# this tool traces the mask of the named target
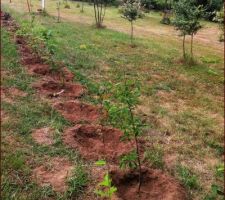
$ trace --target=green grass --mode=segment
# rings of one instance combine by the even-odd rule
[[[29,94],[25,97],[19,98],[15,98],[11,104],[3,101],[1,107],[6,113],[10,120],[6,120],[2,125],[2,146],[3,150],[2,175],[2,198],[6,200],[28,200],[45,199],[51,197],[62,200],[70,198],[74,194],[70,192],[63,194],[54,192],[51,187],[41,187],[34,183],[31,177],[33,167],[45,164],[46,160],[45,161],[46,156],[51,157],[59,156],[68,158],[74,165],[75,169],[78,167],[79,171],[85,173],[85,169],[77,152],[67,148],[62,144],[61,136],[63,129],[71,124],[68,122],[54,110],[45,102],[37,97],[30,84],[36,79],[30,77],[19,62],[19,57],[15,45],[11,40],[8,32],[2,29],[2,43],[4,47],[2,52],[3,60],[2,64],[4,72],[5,70],[10,75],[3,77],[2,85],[5,87],[16,87]],[[45,127],[46,125],[54,129],[55,135],[55,141],[54,145],[50,147],[37,145],[31,138],[31,133],[33,129]],[[84,181],[83,186],[87,184],[88,181],[84,176],[77,180]],[[75,190],[74,185],[71,185],[68,190],[69,192]],[[70,178],[76,180],[75,175]],[[79,192],[83,189],[79,187]]]
[[[157,134],[150,136],[146,132],[146,139],[152,144],[160,145],[165,155],[172,154],[194,171],[198,178],[192,175],[186,168],[175,169],[180,175],[181,179],[191,192],[193,199],[203,199],[211,190],[208,185],[217,184],[221,185],[214,173],[214,168],[207,159],[214,159],[217,164],[222,162],[221,155],[223,151],[223,85],[224,81],[223,74],[223,56],[212,48],[205,47],[199,40],[194,46],[197,63],[193,66],[184,65],[179,62],[181,55],[181,42],[171,37],[151,35],[147,37],[136,37],[135,41],[137,48],[131,48],[129,44],[130,39],[128,34],[108,29],[95,29],[92,25],[92,11],[90,6],[86,5],[84,14],[80,14],[79,9],[75,8],[77,3],[71,4],[71,9],[66,10],[69,14],[64,18],[62,23],[56,23],[53,17],[36,16],[34,25],[38,28],[45,27],[51,30],[57,47],[55,56],[57,61],[63,61],[70,70],[75,73],[76,80],[87,86],[89,93],[84,99],[97,104],[97,93],[99,84],[103,81],[109,81],[116,84],[125,72],[130,79],[138,80],[141,84],[141,102],[137,109],[137,113]],[[3,102],[3,108],[14,120],[2,126],[8,131],[24,134],[28,138],[31,129],[49,125],[56,130],[56,142],[53,149],[35,146],[34,152],[41,157],[47,151],[49,156],[58,155],[66,155],[78,159],[76,154],[64,148],[60,138],[60,134],[63,128],[70,125],[46,104],[37,99],[30,85],[35,79],[28,76],[18,62],[18,56],[15,50],[15,46],[9,40],[7,34],[3,32],[3,44],[8,47],[3,49],[3,56],[10,59],[3,59],[3,66],[13,75],[3,79],[3,84],[9,86],[15,86],[29,94],[29,96],[19,100],[12,105]],[[157,21],[161,18],[160,13],[152,13],[144,19],[138,21],[136,25],[143,26],[150,22],[155,29],[167,29]],[[18,5],[18,12],[4,4],[4,9],[9,10],[19,23],[30,20],[29,15]],[[117,12],[116,8],[108,8],[106,22],[114,22],[127,25]],[[163,161],[163,155],[158,151],[149,151],[149,159],[157,168],[161,168]],[[72,18],[80,15],[88,17],[84,23],[79,23]],[[54,2],[51,2],[48,10],[51,15],[54,11]],[[196,190],[196,181],[201,185],[202,190]],[[203,171],[195,167],[196,162],[200,163]],[[209,26],[214,26],[213,24],[205,23]],[[210,179],[206,178],[205,173]]]

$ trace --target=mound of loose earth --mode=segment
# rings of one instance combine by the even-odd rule
[[[48,76],[55,80],[59,80],[63,82],[64,81],[72,81],[74,77],[73,73],[69,71],[66,67],[64,67],[60,70],[54,70],[50,69],[49,65],[36,62],[37,63],[31,63],[27,65],[28,71],[28,73],[32,75],[36,74],[44,76]]]
[[[58,192],[62,192],[66,191],[67,188],[66,181],[71,174],[73,168],[72,163],[71,163],[67,160],[64,158],[57,157],[52,159],[47,162],[45,162],[49,165],[40,166],[38,167],[33,170],[33,177],[36,182],[40,185],[42,186],[51,185],[53,189],[54,190]]]
[[[43,80],[35,84],[32,86],[38,90],[40,94],[45,95],[49,97],[58,97],[62,96],[63,97],[67,97],[76,98],[81,96],[85,91],[84,87],[82,85],[78,84],[67,83],[63,83],[52,80]]]
[[[138,200],[136,199],[143,200],[186,200],[186,194],[184,188],[175,180],[171,177],[165,174],[158,170],[146,169],[142,169],[142,182],[140,195],[139,197],[138,190],[138,183],[139,175],[136,171],[124,172],[114,170],[110,172],[112,179],[113,183],[117,188],[117,193],[118,197],[122,200]]]
[[[123,134],[120,130],[109,127],[106,127],[98,125],[75,125],[77,126],[67,129],[64,134],[63,139],[64,143],[75,149],[79,150],[80,154],[86,159],[91,160],[96,160],[105,158],[108,161],[113,161],[117,162],[119,157],[124,154],[130,151],[133,147],[132,142],[124,142],[120,140]]]
[[[54,140],[53,139],[53,132],[50,128],[46,127],[44,128],[39,129],[35,130],[32,134],[32,138],[39,144],[44,145],[49,145],[53,144]]]
[[[55,103],[53,107],[58,111],[68,120],[72,122],[96,122],[100,117],[100,108],[95,106],[84,103],[77,101],[69,101],[65,102]]]

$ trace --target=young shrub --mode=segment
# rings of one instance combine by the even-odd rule
[[[70,5],[68,4],[68,0],[66,0],[65,3],[64,8],[69,9],[70,9]]]
[[[103,180],[99,183],[96,190],[95,189],[95,194],[96,194],[100,197],[106,199],[104,198],[111,199],[112,199],[113,194],[117,191],[117,188],[116,187],[112,185],[112,178],[111,180],[109,173],[108,168],[107,166],[107,171],[105,175],[104,176]],[[107,165],[107,162],[104,160],[100,160],[96,162],[95,165],[99,166],[103,166]]]
[[[135,108],[138,103],[138,99],[140,95],[140,89],[139,84],[135,82],[130,80],[126,80],[124,77],[125,82],[114,85],[114,90],[113,92],[115,96],[115,101],[119,102],[118,105],[114,105],[108,102],[105,102],[105,106],[108,111],[108,116],[111,123],[115,126],[123,130],[124,134],[123,139],[129,139],[127,140],[133,139],[135,144],[134,150],[127,154],[121,157],[120,164],[120,168],[125,168],[138,169],[139,174],[138,187],[138,192],[140,193],[141,186],[142,180],[142,170],[140,154],[139,139],[143,131],[143,127],[144,125],[139,118],[134,115]]]
[[[191,51],[190,49],[191,55],[191,59],[193,59],[193,38],[194,36],[202,27],[200,20],[202,16],[202,11],[203,11],[201,6],[196,6],[194,1],[192,0],[181,0],[175,3],[173,8],[175,16],[173,23],[175,27],[175,28],[181,32],[181,36],[183,36],[183,56],[185,60],[186,60],[185,41],[186,34],[191,36]]]
[[[106,11],[106,6],[107,8],[108,2],[109,4],[111,0],[93,0],[94,6],[94,11],[96,26],[98,28],[103,28],[103,23]]]
[[[220,31],[221,31],[221,33],[219,37],[219,41],[222,42],[224,41],[224,5],[221,10],[222,11],[216,12],[216,18],[215,16],[214,21],[218,22]]]
[[[123,5],[122,8],[122,17],[129,21],[131,26],[131,31],[130,36],[131,42],[131,46],[135,46],[133,44],[133,26],[134,20],[135,22],[138,18],[142,17],[141,16],[140,1],[138,0],[125,0]]]

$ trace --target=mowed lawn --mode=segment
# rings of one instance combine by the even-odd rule
[[[218,171],[223,162],[223,137],[224,123],[223,102],[224,98],[223,55],[223,45],[217,41],[217,35],[213,31],[219,32],[215,23],[203,22],[205,26],[211,28],[211,34],[206,27],[196,39],[194,50],[196,64],[192,66],[184,65],[181,61],[182,54],[181,47],[181,41],[173,27],[160,24],[160,13],[154,13],[146,14],[146,18],[138,20],[135,42],[137,46],[134,48],[130,48],[129,24],[121,17],[116,8],[108,8],[106,15],[106,29],[96,29],[93,25],[94,21],[92,7],[86,3],[84,7],[84,13],[80,13],[80,8],[77,7],[78,2],[70,3],[71,9],[62,8],[62,22],[57,24],[55,19],[56,11],[56,1],[52,1],[45,4],[50,16],[36,16],[33,23],[38,27],[46,27],[51,30],[57,47],[55,60],[63,61],[70,70],[74,72],[78,81],[87,86],[89,93],[85,100],[95,103],[97,98],[96,88],[103,81],[110,81],[115,84],[121,81],[125,72],[130,79],[140,81],[142,95],[136,112],[149,126],[144,136],[151,146],[146,149],[146,156],[150,166],[157,168],[162,168],[181,181],[186,187],[191,198],[201,200],[212,193],[211,185],[223,186],[223,181]],[[3,10],[9,11],[19,24],[32,19],[27,12],[26,4],[18,0],[13,0],[12,5],[3,0]],[[51,123],[59,129],[59,135],[66,123],[59,117],[53,120],[45,118],[43,124]],[[2,83],[14,85],[19,84],[22,89],[33,94],[28,85],[34,80],[27,78],[25,87],[20,81],[6,81]],[[17,137],[29,146],[30,139],[24,140],[23,135],[16,129],[13,123],[6,126],[7,130],[12,129]],[[27,118],[21,122],[27,125],[20,124],[26,131],[32,129],[30,122]],[[24,113],[24,105],[17,103],[15,111]],[[46,149],[51,154],[64,148],[61,143],[54,150]],[[34,152],[37,156],[35,162],[43,155],[36,146]],[[25,98],[22,103],[32,107],[32,100]],[[38,102],[34,109],[44,109],[42,103]],[[3,102],[6,110],[14,111],[8,104]],[[62,150],[63,154],[73,157],[73,153]],[[33,9],[36,10],[40,2],[35,0]],[[31,159],[32,155],[28,153],[24,159]],[[3,55],[3,60],[6,67],[8,61],[4,59],[7,55]],[[10,42],[6,43],[2,48],[7,49]],[[148,31],[144,32],[145,26]],[[12,73],[7,76],[14,76]]]

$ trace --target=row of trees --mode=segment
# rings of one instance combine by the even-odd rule
[[[187,35],[191,36],[190,58],[193,60],[193,42],[194,36],[202,27],[200,20],[203,16],[204,10],[202,5],[197,5],[195,0],[180,0],[175,2],[171,5],[173,9],[174,13],[174,19],[172,22],[176,29],[180,31],[180,36],[184,37],[183,38],[183,57],[185,61],[189,57],[186,51],[185,42]],[[136,20],[142,16],[141,4],[140,0],[125,0],[122,6],[121,13],[122,11],[122,17],[130,22],[131,29],[130,34],[131,42],[131,46],[134,46],[133,39],[133,35],[134,29],[133,25]],[[94,6],[96,25],[98,28],[103,26],[103,21],[105,14],[106,7],[109,2],[108,0],[94,0]]]

